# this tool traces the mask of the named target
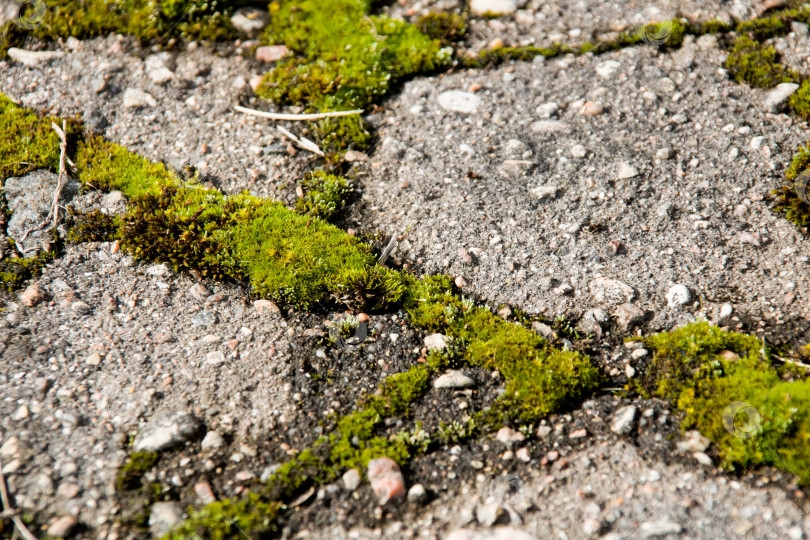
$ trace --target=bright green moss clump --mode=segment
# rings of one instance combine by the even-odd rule
[[[6,178],[23,175],[39,168],[47,168],[58,172],[60,151],[60,139],[50,125],[56,119],[47,115],[43,117],[17,106],[5,96],[0,93],[0,181],[4,182]],[[68,135],[72,137],[73,129],[69,126]]]
[[[76,165],[79,172],[78,179],[86,186],[107,191],[119,190],[128,198],[160,194],[163,188],[178,184],[178,178],[166,169],[164,165],[150,162],[144,158],[130,152],[120,145],[106,141],[100,137],[91,137],[80,143],[77,153]]]
[[[801,84],[799,88],[789,99],[789,105],[791,110],[798,116],[806,120],[810,120],[810,80],[806,79]]]
[[[268,73],[257,93],[278,103],[304,106],[308,111],[324,111],[362,109],[386,95],[397,81],[414,74],[428,72],[449,64],[449,54],[441,49],[441,43],[421,33],[415,26],[383,16],[370,15],[370,0],[305,0],[275,2],[270,5],[272,19],[264,36],[266,42],[286,45],[294,54],[290,59],[283,61]],[[360,116],[326,119],[315,124],[314,128],[326,152],[335,153],[351,147],[361,149],[368,147],[371,135]]]
[[[776,198],[774,210],[800,227],[810,227],[810,204],[800,198],[796,190],[796,184],[804,180],[799,178],[806,171],[810,171],[810,146],[806,146],[799,149],[785,173],[786,183],[780,188],[774,191]],[[807,190],[810,192],[810,185]]]
[[[739,82],[745,82],[753,86],[763,88],[770,88],[780,83],[797,81],[798,77],[795,73],[778,63],[777,53],[773,47],[763,45],[745,36],[739,36],[735,42],[724,65],[732,77]]]
[[[669,400],[685,413],[683,429],[696,429],[716,443],[724,468],[735,470],[760,465],[771,465],[796,474],[804,485],[810,482],[810,380],[785,381],[778,370],[771,365],[762,342],[755,337],[726,332],[702,322],[647,338],[646,345],[655,352],[645,382],[649,394]]]

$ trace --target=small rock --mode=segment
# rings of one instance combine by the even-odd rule
[[[533,331],[547,339],[552,339],[556,336],[553,330],[549,325],[538,321],[533,321],[531,327]]]
[[[154,538],[159,538],[167,534],[173,528],[182,522],[182,513],[177,503],[171,502],[154,502],[150,508],[149,525],[150,532]]]
[[[538,540],[538,538],[518,529],[503,527],[497,527],[489,531],[478,532],[473,530],[463,529],[456,530],[445,536],[445,540]]]
[[[438,102],[440,106],[446,110],[460,113],[469,114],[476,112],[481,102],[481,98],[472,93],[460,90],[452,90],[441,93],[438,97]]]
[[[656,159],[662,160],[666,160],[671,159],[675,156],[674,150],[670,148],[662,148],[657,150],[655,155]]]
[[[7,53],[10,58],[15,61],[30,67],[35,67],[41,64],[47,63],[54,59],[62,58],[66,55],[64,51],[33,51],[11,47],[7,51]]]
[[[519,449],[515,452],[515,456],[521,461],[527,463],[531,461],[531,456],[529,452],[528,448],[524,447]]]
[[[621,304],[629,302],[635,295],[634,289],[628,285],[619,281],[603,277],[598,277],[590,282],[589,287],[590,292],[596,302],[603,304]]]
[[[225,442],[222,436],[218,432],[214,431],[208,431],[203,439],[201,443],[201,447],[203,451],[211,451],[216,450],[224,446]]]
[[[598,340],[602,335],[602,328],[609,322],[609,318],[606,312],[602,309],[596,308],[587,311],[580,321],[578,327],[579,329],[588,334],[593,334]]]
[[[407,496],[407,500],[412,503],[416,504],[420,504],[424,503],[427,499],[427,492],[425,488],[422,484],[417,483],[412,486],[408,491]]]
[[[634,405],[628,405],[617,410],[611,423],[610,428],[613,433],[624,435],[630,432],[637,413],[637,407]]]
[[[762,239],[760,234],[755,232],[753,233],[745,232],[740,235],[740,243],[752,245],[756,247],[760,247],[762,243]]]
[[[157,415],[145,426],[140,430],[133,443],[133,450],[137,452],[155,452],[171,448],[191,439],[205,427],[199,419],[187,412],[179,412]]]
[[[474,380],[457,370],[450,370],[437,378],[434,383],[434,388],[439,389],[452,389],[465,388],[474,385]]]
[[[196,298],[198,300],[203,301],[213,293],[200,283],[197,283],[188,290],[192,297]]]
[[[80,490],[80,486],[73,482],[62,482],[57,489],[57,495],[62,498],[67,499],[73,499],[79,494]]]
[[[76,519],[72,516],[63,516],[53,521],[49,526],[47,530],[47,536],[54,538],[65,538],[69,536],[75,527],[77,523]]]
[[[280,315],[281,311],[279,307],[273,302],[268,300],[261,299],[254,301],[253,305],[256,310],[260,313],[267,311],[275,315]]]
[[[596,73],[601,77],[605,79],[611,79],[616,72],[621,66],[620,62],[613,60],[607,60],[597,65],[595,69]]]
[[[578,430],[572,431],[569,435],[569,439],[578,439],[583,438],[587,436],[587,430],[583,428]]]
[[[677,308],[686,304],[691,300],[691,294],[688,288],[684,285],[680,284],[676,284],[670,288],[666,295],[667,303],[670,308]]]
[[[657,521],[645,522],[641,524],[640,529],[643,536],[647,538],[663,536],[674,534],[678,534],[682,532],[682,527],[678,524],[668,520],[659,520]]]
[[[551,120],[540,120],[531,124],[530,129],[535,133],[564,133],[568,132],[572,129],[568,124],[561,121]]]
[[[380,505],[384,505],[390,501],[400,499],[406,495],[403,477],[398,464],[390,458],[384,457],[371,460],[368,465],[367,475],[373,491],[377,497]]]
[[[639,173],[637,169],[628,162],[623,162],[619,164],[617,171],[617,178],[621,180],[630,179],[636,177]]]
[[[447,346],[448,340],[447,336],[438,333],[434,333],[429,335],[424,338],[424,343],[428,350],[444,350]]]
[[[92,366],[96,366],[100,365],[101,361],[101,357],[99,353],[96,352],[91,354],[86,358],[85,363],[88,365]]]
[[[587,101],[582,107],[579,112],[581,115],[590,116],[601,115],[604,111],[603,105],[597,102]]]
[[[648,355],[648,350],[644,349],[645,348],[642,348],[634,350],[631,353],[631,358],[636,359],[636,360]]]
[[[242,8],[235,11],[231,18],[232,25],[240,32],[252,38],[257,36],[268,23],[268,11],[250,7]]]
[[[666,218],[670,217],[675,207],[670,203],[664,203],[657,207],[656,212],[657,215],[662,218]]]
[[[265,62],[274,62],[280,60],[289,54],[289,49],[283,45],[277,45],[273,46],[264,46],[256,48],[256,59]]]
[[[518,4],[516,0],[471,0],[470,5],[470,9],[475,13],[479,15],[488,14],[495,14],[500,15],[513,13],[517,10]]]
[[[598,534],[601,530],[603,526],[600,520],[593,518],[586,518],[583,522],[583,531],[586,535],[590,536]]]
[[[93,92],[97,94],[101,93],[107,88],[107,84],[105,79],[98,77],[95,78],[90,81],[90,87]]]
[[[27,419],[29,415],[29,409],[27,405],[21,405],[15,412],[12,416],[12,420],[17,421],[21,421]]]
[[[352,468],[342,475],[342,479],[345,489],[351,492],[355,491],[359,487],[361,480],[360,472],[356,469]]]
[[[711,466],[713,463],[711,459],[708,455],[703,452],[694,452],[693,457],[701,464],[705,466]]]
[[[20,300],[22,304],[28,307],[33,307],[47,298],[45,291],[38,283],[31,283],[20,296]]]
[[[511,445],[515,443],[525,441],[525,436],[521,432],[514,430],[508,427],[504,426],[498,431],[496,435],[496,439],[502,443],[507,445]]]
[[[91,309],[89,305],[81,300],[71,303],[71,310],[76,313],[82,315],[90,313]]]
[[[478,523],[485,527],[490,527],[508,517],[508,516],[504,509],[496,502],[491,502],[486,504],[481,504],[476,507],[476,519]]]
[[[683,439],[676,444],[676,447],[679,452],[686,453],[704,452],[710,446],[711,442],[708,438],[704,436],[698,431],[694,430],[691,430],[686,432]]]
[[[570,151],[573,158],[584,158],[587,154],[587,150],[582,144],[576,144],[571,147]]]
[[[85,109],[82,116],[82,121],[87,129],[94,133],[101,133],[109,126],[109,122],[100,109],[92,106]]]
[[[126,108],[133,108],[154,107],[158,104],[153,96],[139,89],[129,88],[124,92],[123,101],[123,106]]]
[[[343,157],[344,161],[349,162],[368,162],[369,158],[368,154],[360,151],[354,150],[347,150]]]
[[[0,457],[7,458],[16,457],[23,453],[23,447],[20,442],[18,438],[12,437],[7,440],[4,443],[0,448]]]
[[[548,197],[553,197],[557,194],[561,187],[554,185],[542,185],[534,188],[530,189],[529,193],[533,196],[541,200],[542,200]]]
[[[635,326],[643,322],[645,314],[643,310],[634,304],[630,303],[625,303],[621,305],[614,311],[613,316],[622,331],[626,331]]]
[[[207,482],[201,482],[194,485],[194,489],[195,493],[200,500],[204,504],[210,504],[216,501],[216,498],[209,483]]]
[[[721,306],[719,314],[719,317],[721,321],[729,318],[733,313],[733,305],[726,303]]]
[[[785,109],[789,99],[798,89],[799,85],[795,83],[782,83],[765,93],[765,106],[769,112],[776,113]]]

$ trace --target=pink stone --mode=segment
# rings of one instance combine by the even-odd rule
[[[275,62],[285,57],[289,52],[288,48],[283,45],[278,45],[274,46],[261,46],[256,49],[256,59],[265,62]]]
[[[32,307],[44,300],[46,297],[45,293],[38,283],[32,283],[20,296],[20,300],[25,306]]]
[[[378,499],[380,505],[384,505],[388,502],[394,500],[398,500],[406,495],[406,491],[403,478],[398,464],[390,458],[382,457],[370,461],[368,465],[368,469],[367,473],[371,487]]]
[[[268,300],[261,299],[254,302],[254,306],[260,314],[261,313],[266,310],[274,314],[280,314],[280,310],[278,306],[273,302]]]

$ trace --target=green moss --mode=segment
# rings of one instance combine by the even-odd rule
[[[734,79],[739,82],[745,82],[753,86],[764,88],[770,88],[784,82],[790,82],[798,80],[798,76],[792,71],[779,64],[777,54],[773,47],[763,45],[745,36],[741,36],[736,39],[725,63],[726,68]]]
[[[422,33],[434,40],[439,40],[444,46],[462,39],[466,36],[467,30],[467,22],[465,16],[454,13],[430,13],[421,17],[415,21],[416,28]]]
[[[113,216],[105,214],[98,210],[93,211],[88,213],[80,214],[72,210],[72,214],[75,220],[75,224],[71,228],[68,233],[68,240],[73,243],[94,242],[109,242],[117,239],[119,223],[117,219]]]
[[[285,45],[295,53],[291,58],[280,63],[266,75],[257,94],[278,103],[300,105],[311,111],[347,110],[367,107],[387,94],[396,82],[408,76],[431,71],[449,64],[449,55],[441,49],[441,43],[421,33],[415,26],[383,16],[370,15],[370,2],[366,0],[303,0],[271,3],[272,20],[264,36],[265,42]],[[319,121],[314,127],[324,150],[333,154],[348,148],[366,149],[372,138],[361,116],[350,116]]]
[[[29,35],[47,41],[71,36],[84,39],[116,33],[126,34],[150,41],[165,42],[172,38],[182,37],[190,39],[211,41],[236,38],[238,34],[230,22],[230,16],[236,8],[249,4],[262,6],[262,2],[211,0],[45,0],[45,9],[42,20],[31,29],[23,29],[12,22],[7,23],[2,33],[3,41],[0,45],[0,57],[10,46],[20,46]]]
[[[331,221],[341,214],[354,190],[352,184],[345,178],[327,173],[319,170],[308,176],[301,184],[305,195],[296,202],[296,210],[301,213],[327,221]]]
[[[755,337],[726,332],[702,322],[648,338],[645,343],[654,353],[650,368],[645,376],[646,393],[669,400],[684,413],[683,428],[698,430],[716,444],[724,467],[731,471],[759,465],[773,465],[797,475],[803,485],[810,482],[810,386],[807,380],[784,381],[778,370],[771,365],[764,344]],[[737,357],[719,354],[731,350]]]
[[[4,182],[6,178],[23,175],[39,168],[46,168],[58,172],[60,152],[60,139],[50,125],[57,119],[50,116],[40,116],[16,105],[4,95],[0,94],[0,181]],[[72,137],[74,126],[70,126],[67,133]]]
[[[774,211],[781,214],[800,227],[810,227],[810,204],[800,198],[796,191],[796,184],[801,174],[810,171],[810,146],[806,146],[799,149],[785,173],[786,183],[773,192],[776,197]]]
[[[119,470],[116,479],[116,488],[120,491],[126,491],[135,490],[141,488],[141,477],[154,467],[159,458],[159,454],[155,452],[133,452],[129,457],[127,461]]]
[[[159,195],[164,187],[175,185],[179,182],[177,176],[166,170],[165,165],[150,162],[144,158],[130,152],[122,146],[106,141],[100,137],[90,137],[79,144],[76,157],[76,164],[79,172],[78,179],[86,186],[107,191],[118,190],[130,198],[151,195]]]
[[[57,251],[43,251],[33,257],[29,258],[16,257],[14,258],[7,256],[0,260],[0,286],[9,291],[20,289],[27,281],[39,275],[47,264],[53,260]],[[9,241],[9,246],[5,249],[8,254],[13,248],[13,241]]]
[[[789,106],[793,113],[806,120],[810,120],[810,80],[805,79],[797,90],[789,99]]]
[[[276,531],[275,520],[282,505],[276,502],[265,502],[256,493],[250,493],[244,498],[237,501],[227,499],[209,504],[198,510],[191,512],[187,520],[163,537],[167,540],[177,540],[200,539],[221,540],[244,537],[249,534],[248,538],[263,538]]]

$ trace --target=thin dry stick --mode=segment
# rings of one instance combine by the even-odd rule
[[[53,214],[53,223],[52,228],[57,227],[59,210],[58,202],[64,185],[63,178],[66,176],[65,171],[65,165],[67,145],[66,134],[66,122],[64,119],[61,130],[56,124],[52,122],[52,127],[61,139],[60,150],[60,161],[57,188],[54,194],[54,198],[49,215]]]
[[[303,137],[299,138],[281,126],[277,126],[278,131],[290,139],[303,149],[307,150],[320,156],[325,156],[322,150],[313,142]]]
[[[31,533],[10,503],[4,476],[2,472],[3,464],[0,458],[0,496],[5,512],[11,513],[11,519],[25,540],[37,540],[37,538]]]
[[[246,114],[274,120],[297,121],[308,121],[334,117],[348,116],[363,113],[362,109],[347,111],[338,111],[321,113],[301,114],[274,113],[246,108],[238,105],[234,107],[236,111]]]

